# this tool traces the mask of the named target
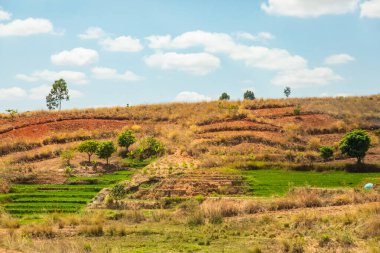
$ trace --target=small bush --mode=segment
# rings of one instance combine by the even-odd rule
[[[323,146],[319,149],[320,153],[320,156],[326,161],[330,159],[333,155],[334,153],[334,149],[332,147],[328,146]]]
[[[3,194],[8,193],[10,190],[10,185],[8,181],[4,179],[1,179],[0,177],[0,193]]]
[[[103,236],[104,233],[103,228],[101,225],[90,225],[86,226],[82,226],[80,229],[79,227],[79,234],[82,235],[90,237],[98,237]]]
[[[53,231],[52,227],[48,225],[44,224],[35,224],[25,227],[22,228],[21,233],[24,236],[34,238],[43,238],[50,239],[55,237],[56,235]]]
[[[132,223],[139,223],[145,220],[146,219],[145,216],[142,211],[138,210],[133,210],[131,211],[126,213],[125,216],[126,220]]]
[[[330,236],[327,234],[323,234],[320,239],[319,242],[319,246],[324,247],[328,244],[331,240]]]
[[[131,153],[132,156],[140,160],[144,160],[153,157],[157,157],[165,153],[165,148],[163,144],[153,137],[147,137],[143,139],[142,139],[138,147],[133,151]]]
[[[212,212],[208,215],[210,215],[209,220],[210,223],[213,224],[222,224],[223,222],[223,217],[221,213],[219,212]]]
[[[205,219],[203,213],[199,211],[198,211],[194,213],[187,218],[187,224],[190,226],[197,226],[204,225],[205,223]]]
[[[64,166],[71,166],[71,160],[73,159],[74,155],[74,150],[72,149],[66,149],[61,152],[61,158]]]
[[[301,114],[301,106],[299,103],[294,109],[294,115],[296,115],[297,116]]]
[[[380,136],[380,129],[378,129],[374,131],[374,134],[378,136]]]
[[[126,193],[125,189],[123,184],[119,184],[115,185],[112,189],[111,192],[112,197],[116,198],[114,199],[119,199],[123,197]]]

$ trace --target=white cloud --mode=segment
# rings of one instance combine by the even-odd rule
[[[46,97],[49,93],[51,89],[51,86],[47,85],[40,85],[42,86],[35,87],[30,89],[29,91],[28,98],[29,98],[33,100],[42,100],[46,98]],[[69,91],[69,95],[70,99],[75,98],[79,98],[83,96],[83,95],[80,91],[73,89],[70,88]]]
[[[102,28],[98,27],[90,27],[84,32],[86,33],[80,34],[78,36],[79,38],[85,40],[94,40],[99,39],[105,36],[106,34],[104,30]]]
[[[23,99],[39,100],[43,100],[49,93],[51,89],[51,86],[45,85],[40,85],[42,86],[35,87],[28,90],[19,87],[1,88],[0,89],[0,100],[7,100],[7,101]],[[69,89],[69,94],[70,98],[78,98],[83,96],[83,95],[80,91],[73,89]]]
[[[53,64],[60,65],[66,65],[83,66],[92,64],[97,62],[99,58],[99,55],[97,51],[80,47],[79,48],[75,48],[69,51],[67,50],[58,53],[51,56],[51,60]]]
[[[27,96],[27,92],[23,89],[18,87],[11,87],[9,88],[0,88],[0,100],[15,100],[24,98]]]
[[[40,71],[36,71],[34,72],[30,75],[20,74],[16,75],[17,79],[30,82],[34,82],[39,80],[43,80],[47,81],[52,82],[61,78],[65,79],[65,80],[68,84],[72,83],[79,84],[84,84],[89,83],[85,74],[81,72],[71,71],[60,71],[58,72],[46,70],[42,70]]]
[[[176,102],[193,102],[210,101],[211,99],[211,98],[202,94],[200,94],[196,92],[186,91],[185,91],[178,93],[174,100]]]
[[[354,12],[356,8],[359,0],[267,0],[267,2],[261,4],[261,9],[265,11],[266,13],[275,15],[290,16],[303,18],[310,17],[316,17],[324,15],[343,14]]]
[[[368,0],[361,3],[360,8],[361,9],[360,14],[361,17],[374,18],[380,18],[380,0]]]
[[[161,38],[158,36],[151,36],[151,43],[153,37],[155,42],[153,44],[155,48],[182,49],[197,47],[201,47],[205,51],[209,53],[224,53],[234,60],[244,61],[248,66],[266,69],[270,69],[274,70],[279,69],[286,69],[303,68],[307,65],[307,61],[299,55],[293,55],[286,50],[282,49],[270,48],[258,46],[247,46],[243,44],[239,44],[234,41],[230,35],[223,33],[212,33],[198,30],[184,33],[170,40],[169,37]]]
[[[145,62],[148,66],[153,67],[159,68],[165,70],[177,70],[182,71],[196,75],[205,75],[217,69],[220,65],[220,59],[208,53],[193,53],[183,54],[172,52],[167,53],[156,53],[145,58]]]
[[[280,72],[272,81],[273,84],[281,86],[289,86],[294,88],[298,88],[325,85],[333,81],[338,81],[343,79],[342,77],[334,73],[331,69],[327,68],[316,68],[312,69],[304,69],[289,71]]]
[[[121,36],[114,39],[110,38],[108,38],[100,42],[101,44],[106,50],[114,52],[138,52],[140,51],[144,48],[141,44],[139,39],[133,38],[129,36]]]
[[[346,54],[335,54],[330,56],[325,59],[325,64],[331,65],[344,64],[355,60],[355,58],[350,55]]]
[[[235,34],[238,39],[254,41],[263,41],[270,40],[275,38],[275,36],[268,32],[261,32],[256,35],[246,32],[239,32]]]
[[[10,20],[11,18],[11,16],[12,14],[0,8],[0,21],[5,20]]]
[[[171,36],[169,35],[160,36],[152,35],[145,38],[149,41],[149,48],[158,49],[162,48],[166,48],[166,47],[170,46],[171,40]]]
[[[131,71],[127,70],[124,73],[120,74],[115,69],[104,67],[96,67],[92,69],[92,73],[93,73],[95,78],[98,79],[111,80],[130,81],[139,81],[144,79],[143,77],[136,74]]]
[[[11,36],[26,36],[38,34],[53,33],[53,25],[50,21],[46,19],[34,18],[28,18],[23,20],[17,19],[12,21],[6,24],[0,24],[0,37]]]
[[[35,77],[30,75],[20,74],[18,74],[14,77],[17,79],[23,81],[30,82],[34,82],[38,80],[39,79]]]
[[[233,38],[229,35],[224,33],[212,33],[198,30],[187,32],[173,38],[169,36],[149,36],[150,47],[157,49],[185,49],[197,47],[204,51],[202,54],[207,54],[219,60],[212,63],[214,64],[206,64],[203,66],[193,59],[195,54],[165,53],[159,52],[146,58],[145,61],[149,66],[156,67],[163,69],[175,69],[189,72],[195,74],[206,74],[220,66],[220,60],[211,54],[224,54],[236,61],[243,61],[248,67],[279,71],[273,81],[282,85],[285,80],[288,86],[298,87],[312,85],[320,85],[342,79],[329,68],[310,68],[306,59],[299,55],[293,54],[284,49],[276,48],[270,48],[262,46],[248,46],[244,44],[235,42]],[[265,33],[255,35],[244,33],[236,35],[251,40],[260,37],[269,39],[272,35]]]

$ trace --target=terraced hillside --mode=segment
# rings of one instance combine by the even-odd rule
[[[337,149],[338,144],[344,133],[352,129],[359,128],[368,130],[373,143],[366,158],[366,163],[375,164],[380,161],[380,148],[378,138],[374,131],[380,127],[380,97],[376,95],[367,97],[289,99],[197,103],[193,104],[170,104],[62,111],[58,112],[28,112],[17,115],[13,118],[4,114],[0,116],[0,173],[11,182],[22,183],[62,184],[68,180],[61,162],[60,155],[63,150],[77,147],[80,142],[87,139],[112,140],[124,129],[133,129],[139,137],[146,136],[154,136],[165,144],[166,154],[170,159],[162,162],[148,173],[153,174],[165,171],[163,176],[156,175],[162,180],[156,190],[166,195],[171,195],[168,191],[186,195],[184,187],[195,188],[191,192],[203,192],[197,189],[208,185],[212,188],[219,180],[221,189],[226,185],[240,184],[238,179],[229,180],[230,176],[220,172],[210,174],[198,174],[197,168],[221,167],[230,164],[243,164],[253,162],[293,163],[300,166],[314,164],[352,163],[354,161],[341,155]],[[106,169],[100,160],[98,166],[92,170],[82,163],[86,157],[82,154],[76,154],[72,162],[76,176],[89,176],[104,173]],[[336,148],[334,159],[325,163],[317,151],[323,144]],[[119,168],[125,168],[116,154],[111,158],[111,164]],[[175,180],[167,176],[167,171],[176,170],[183,174]],[[190,160],[186,169],[183,165],[185,159]]]

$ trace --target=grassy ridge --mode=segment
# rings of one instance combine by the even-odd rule
[[[297,171],[275,170],[251,170],[243,173],[249,185],[250,190],[254,195],[259,196],[284,195],[291,187],[306,186],[329,188],[338,187],[352,187],[356,186],[367,179],[369,181],[380,178],[380,173],[349,173],[341,171],[316,172],[314,171]]]

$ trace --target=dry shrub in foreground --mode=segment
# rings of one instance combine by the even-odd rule
[[[310,188],[296,188],[291,191],[286,196],[269,200],[241,200],[221,198],[215,199],[206,199],[200,206],[201,210],[207,218],[219,215],[223,217],[228,217],[237,216],[240,214],[251,214],[269,211],[284,210],[299,208],[310,208],[328,206],[334,206],[372,202],[376,202],[380,201],[380,193],[376,191],[344,190]]]
[[[57,235],[56,234],[51,226],[47,224],[33,224],[31,225],[22,227],[21,230],[21,234],[24,236],[34,238],[39,238],[44,239],[42,238],[50,239],[55,237]]]

